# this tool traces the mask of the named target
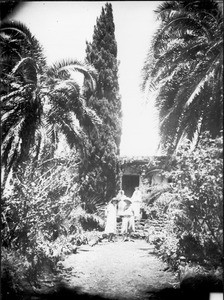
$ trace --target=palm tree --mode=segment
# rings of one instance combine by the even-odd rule
[[[143,69],[143,90],[157,91],[156,104],[159,110],[160,120],[161,143],[164,147],[168,146],[171,151],[177,148],[183,138],[186,137],[192,141],[196,138],[198,140],[201,132],[209,131],[213,137],[220,135],[220,130],[222,130],[222,105],[223,99],[222,90],[223,68],[223,41],[222,37],[223,29],[222,12],[216,2],[210,0],[205,2],[199,1],[192,2],[186,1],[178,1],[166,2],[158,7],[157,12],[162,22],[160,27],[153,40],[153,42]]]
[[[54,65],[48,68],[45,62],[39,43],[31,34],[27,27],[17,22],[3,24],[0,29],[1,45],[3,50],[1,54],[2,79],[3,87],[1,94],[2,156],[2,165],[5,170],[5,181],[11,169],[15,169],[18,165],[27,160],[31,152],[36,151],[36,158],[38,158],[39,150],[43,136],[39,133],[44,131],[39,128],[45,128],[45,131],[51,140],[52,149],[56,149],[56,145],[58,140],[58,132],[62,132],[65,135],[70,146],[75,146],[80,148],[84,151],[87,147],[87,143],[84,131],[82,125],[85,123],[93,126],[100,121],[94,111],[87,107],[85,100],[82,96],[82,92],[74,76],[75,71],[81,73],[92,88],[94,88],[94,77],[97,73],[89,66],[76,61],[66,61]]]
[[[8,77],[10,73],[17,63],[23,58],[28,58],[26,57],[32,58],[35,62],[38,72],[43,72],[43,70],[46,65],[45,59],[42,53],[42,49],[39,43],[26,26],[19,22],[5,22],[1,24],[0,31],[1,58],[1,84],[4,84],[4,79],[6,79],[5,84],[8,84]],[[1,89],[1,94],[3,90],[5,89]],[[31,73],[28,75],[31,76]]]
[[[42,110],[41,100],[36,90],[38,80],[38,76],[42,75],[46,66],[39,43],[32,35],[27,27],[20,23],[14,22],[6,22],[1,25],[0,31],[1,59],[1,83],[2,87],[1,92],[1,118],[2,164],[5,168],[5,180],[14,163],[15,167],[20,162],[26,160],[30,148],[34,143],[35,131],[40,122]]]
[[[81,152],[82,156],[85,156],[89,143],[87,135],[85,131],[88,126],[93,127],[100,124],[101,120],[94,111],[88,107],[84,98],[80,87],[75,78],[75,72],[83,74],[86,83],[87,81],[93,91],[95,84],[96,72],[92,67],[75,60],[68,60],[57,63],[50,67],[47,70],[42,90],[45,98],[44,112],[42,120],[42,123],[45,129],[46,134],[50,140],[52,153],[57,147],[60,132],[64,135],[69,146],[72,147],[76,146]]]

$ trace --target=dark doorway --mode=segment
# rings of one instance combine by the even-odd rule
[[[139,185],[139,175],[123,175],[122,178],[122,189],[123,189],[126,196],[131,197],[135,189],[135,187],[138,187]]]

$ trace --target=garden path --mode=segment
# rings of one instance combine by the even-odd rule
[[[70,268],[72,276],[70,277],[69,286],[73,288],[80,287],[80,294],[84,293],[92,295],[98,295],[110,299],[131,299],[135,300],[140,299],[149,299],[149,294],[146,293],[157,289],[161,289],[167,287],[171,287],[177,283],[174,274],[169,271],[164,271],[166,265],[157,258],[153,253],[152,247],[144,240],[138,240],[123,242],[120,240],[113,242],[115,243],[102,242],[92,247],[88,245],[82,245],[76,254],[72,254],[67,257],[63,263],[65,268]]]

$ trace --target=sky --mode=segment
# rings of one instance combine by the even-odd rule
[[[115,36],[118,48],[119,72],[119,85],[121,97],[123,117],[122,132],[120,150],[121,156],[151,156],[159,153],[156,152],[159,140],[157,113],[153,105],[153,99],[142,94],[140,89],[141,79],[141,72],[150,44],[151,39],[159,24],[157,20],[154,11],[161,2],[155,1],[111,1],[113,12],[115,27]],[[83,61],[85,57],[86,41],[91,42],[96,18],[100,16],[102,8],[106,2],[100,1],[85,1],[53,2],[35,1],[33,2],[23,2],[10,18],[21,22],[27,25],[31,32],[38,40],[42,46],[49,65],[57,61],[70,58],[77,59]]]

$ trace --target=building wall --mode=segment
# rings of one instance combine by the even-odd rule
[[[165,162],[166,157],[162,157],[158,159],[158,157],[155,158],[151,157],[145,157],[147,158],[133,159],[129,159],[131,160],[126,159],[121,162],[121,171],[120,175],[121,189],[122,187],[122,180],[123,176],[130,176],[132,175],[139,176],[139,185],[140,189],[145,187],[144,186],[144,185],[161,188],[164,188],[169,186],[168,180],[169,179],[164,177],[161,173],[162,170],[165,165],[164,160]],[[151,165],[151,170],[150,167],[150,163]],[[133,189],[134,191],[134,186]]]

